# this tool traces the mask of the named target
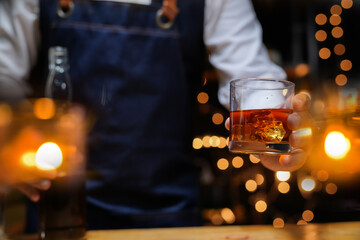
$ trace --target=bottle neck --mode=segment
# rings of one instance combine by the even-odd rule
[[[60,73],[62,73],[68,70],[69,68],[68,61],[66,56],[52,56],[50,59],[49,65],[49,69],[50,71],[54,71]]]

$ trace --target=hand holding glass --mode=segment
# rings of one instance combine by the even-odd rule
[[[259,154],[277,155],[282,154],[288,154],[292,151],[289,142],[289,136],[291,132],[287,125],[287,118],[292,112],[291,98],[293,97],[295,88],[294,83],[285,80],[265,79],[260,79],[251,78],[247,79],[239,79],[231,81],[230,86],[230,129],[229,150],[236,153]]]

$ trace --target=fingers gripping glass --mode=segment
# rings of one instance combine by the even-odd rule
[[[236,153],[277,154],[289,154],[291,150],[289,142],[289,136],[291,132],[287,125],[287,118],[292,112],[291,100],[294,94],[295,84],[285,80],[265,79],[237,79],[230,82],[230,127],[229,150]]]

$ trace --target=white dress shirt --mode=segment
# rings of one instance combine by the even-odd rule
[[[219,100],[224,106],[228,106],[229,98],[229,81],[236,78],[256,77],[273,78],[286,78],[284,71],[270,60],[268,56],[267,51],[262,41],[262,30],[253,8],[251,0],[205,0],[204,38],[205,44],[210,54],[210,62],[216,68],[219,75],[219,90],[218,94]],[[30,93],[26,83],[32,68],[35,64],[37,60],[37,51],[40,45],[39,14],[39,0],[0,0],[0,97],[19,96],[23,96]]]

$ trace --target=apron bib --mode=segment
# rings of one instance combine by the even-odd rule
[[[71,80],[73,85],[73,101],[83,103],[96,113],[96,122],[89,136],[88,143],[88,171],[92,177],[87,180],[87,208],[89,229],[141,227],[182,226],[198,225],[200,213],[198,198],[198,173],[191,157],[191,113],[190,98],[195,85],[200,83],[204,53],[203,38],[203,18],[204,4],[203,0],[178,0],[180,12],[170,29],[161,29],[156,22],[156,14],[163,1],[154,1],[149,5],[122,3],[111,1],[75,1],[72,13],[64,19],[57,14],[58,1],[42,0],[40,4],[40,24],[42,36],[42,45],[46,53],[50,46],[59,45],[68,48]]]

